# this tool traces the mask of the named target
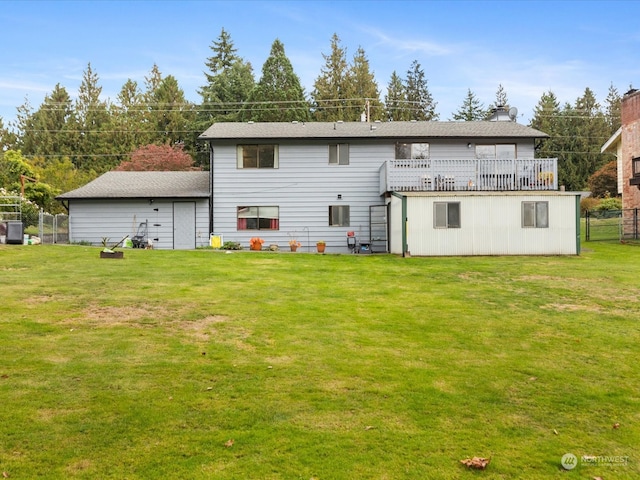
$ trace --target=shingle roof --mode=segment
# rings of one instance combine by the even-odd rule
[[[356,138],[381,139],[387,138],[401,139],[420,138],[424,139],[437,138],[547,138],[548,135],[538,130],[510,121],[439,122],[435,121],[425,121],[421,122],[377,122],[373,123],[359,122],[281,122],[215,123],[198,137],[203,140],[264,139],[350,139]]]
[[[61,200],[76,199],[113,198],[200,198],[209,196],[209,172],[204,171],[182,172],[142,172],[115,171],[106,173],[84,186],[77,189],[60,195],[56,198]]]

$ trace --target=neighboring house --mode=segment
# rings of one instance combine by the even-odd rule
[[[302,251],[314,251],[316,240],[326,240],[328,253],[350,252],[352,233],[356,239],[356,251],[388,252],[405,255],[476,255],[579,254],[579,194],[558,191],[557,159],[535,159],[535,143],[548,137],[543,132],[509,121],[430,122],[216,123],[199,137],[209,143],[212,193],[210,232],[247,246],[251,237],[260,236],[267,244],[286,246],[289,239],[296,238],[303,244]]]
[[[126,235],[132,237],[137,234],[140,223],[148,222],[148,239],[152,241],[154,248],[169,249],[192,249],[209,244],[209,210],[210,188],[208,172],[139,172],[117,171],[106,173],[81,188],[62,194],[56,198],[66,203],[69,213],[69,230],[70,242],[88,242],[99,246],[104,238],[109,237],[109,244],[117,242]]]
[[[621,127],[602,147],[601,151],[615,154],[617,158],[618,176],[624,209],[633,209],[640,208],[640,91],[632,89],[623,96],[621,103]]]

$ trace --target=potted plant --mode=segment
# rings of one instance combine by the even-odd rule
[[[262,250],[262,246],[264,242],[265,241],[261,238],[257,237],[254,237],[250,239],[250,249],[258,251]]]
[[[299,247],[301,247],[301,243],[296,239],[290,239],[289,242],[290,249],[292,252],[296,252]]]
[[[100,258],[122,259],[125,252],[119,251],[114,250],[123,243],[129,236],[128,234],[118,242],[114,244],[109,247],[108,245],[109,237],[103,237],[102,240],[103,249],[100,253]]]
[[[326,243],[324,240],[320,240],[318,241],[317,241],[316,245],[318,253],[325,253]]]

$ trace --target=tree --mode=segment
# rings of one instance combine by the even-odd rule
[[[588,180],[589,189],[593,197],[606,198],[612,195],[617,196],[617,161],[614,160],[607,163],[590,176]]]
[[[306,121],[310,120],[309,106],[299,79],[285,53],[284,46],[277,38],[272,45],[270,53],[262,68],[262,76],[249,96],[248,105],[245,110],[244,116],[249,120],[266,122],[267,121],[275,122]]]
[[[65,88],[57,83],[52,93],[45,96],[44,100],[37,111],[33,111],[28,101],[18,108],[18,128],[21,133],[18,143],[22,152],[26,155],[41,155],[45,156],[68,155],[76,151],[78,143],[77,123],[72,100]]]
[[[608,94],[605,100],[605,115],[608,125],[610,135],[613,135],[621,125],[621,97],[617,89],[611,84],[608,90]]]
[[[183,150],[183,145],[168,145],[148,145],[140,148],[131,154],[131,159],[120,164],[115,170],[120,171],[183,171],[200,170],[200,168],[194,166],[193,158]]]
[[[468,89],[467,94],[461,106],[455,114],[453,114],[453,120],[474,121],[483,120],[486,115],[486,110],[484,106],[471,90],[472,89]]]
[[[79,88],[78,98],[75,104],[75,110],[78,132],[76,149],[73,153],[72,159],[80,168],[94,169],[100,172],[107,171],[119,161],[116,157],[111,157],[112,147],[112,142],[109,135],[112,130],[111,121],[106,102],[100,99],[102,88],[98,83],[100,77],[92,70],[90,62],[83,75],[83,79]]]
[[[402,79],[397,75],[396,71],[393,71],[387,88],[387,93],[385,96],[385,106],[386,118],[390,121],[398,121],[409,120],[410,116],[410,111],[407,107],[405,87]]]
[[[322,54],[325,64],[314,83],[314,89],[311,94],[315,120],[320,121],[355,120],[346,116],[346,109],[349,90],[347,82],[347,76],[348,64],[346,58],[346,49],[340,46],[340,38],[334,33],[331,40],[331,53],[327,55]]]
[[[407,72],[407,76],[404,83],[407,103],[411,111],[410,120],[424,121],[437,120],[439,116],[435,111],[436,103],[433,99],[428,89],[427,80],[421,66],[415,59]]]
[[[6,127],[5,126],[2,117],[0,117],[0,152],[3,152],[16,146],[18,138],[17,135]]]
[[[383,104],[380,100],[380,93],[373,73],[370,69],[370,63],[363,48],[359,47],[355,54],[347,72],[347,79],[346,83],[348,88],[347,97],[356,100],[356,105],[352,103],[347,114],[347,118],[352,119],[360,117],[364,111],[364,116],[367,121],[381,120],[384,116]]]
[[[499,84],[496,94],[495,102],[490,105],[486,113],[486,118],[490,117],[496,108],[500,107],[506,110],[509,110],[509,103],[507,94],[502,84]]]
[[[119,163],[127,158],[132,151],[141,146],[149,143],[152,139],[151,126],[149,120],[148,109],[145,103],[143,94],[138,87],[137,82],[128,79],[123,86],[118,94],[116,103],[111,105],[110,112],[114,129],[113,136],[115,153],[122,155],[119,159]]]

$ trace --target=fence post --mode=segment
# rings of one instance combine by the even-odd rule
[[[586,209],[585,214],[585,240],[588,241],[590,240],[590,215],[590,211]]]

